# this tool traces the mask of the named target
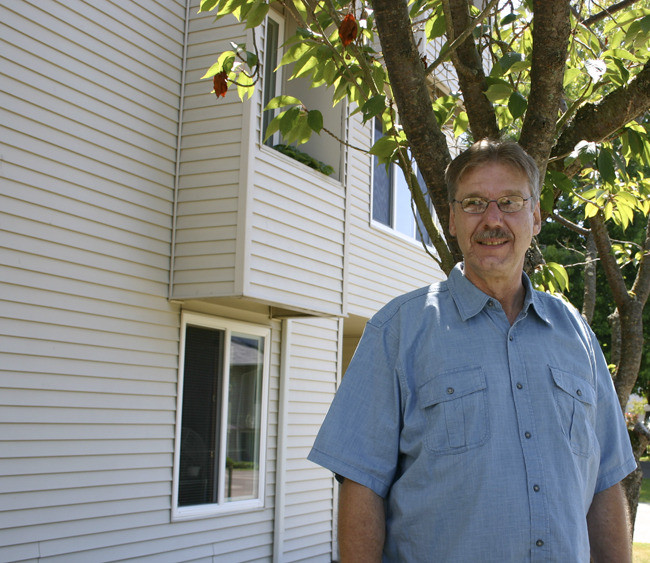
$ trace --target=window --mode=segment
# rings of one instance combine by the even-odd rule
[[[300,100],[308,110],[319,110],[328,129],[334,137],[323,131],[319,134],[314,133],[307,143],[297,146],[298,151],[335,169],[330,178],[339,179],[344,147],[338,139],[344,138],[344,119],[345,115],[343,102],[333,108],[331,97],[332,93],[323,86],[314,89],[310,78],[300,77],[289,80],[293,72],[293,63],[276,69],[282,58],[285,36],[290,37],[295,33],[297,24],[292,17],[284,17],[272,8],[267,16],[263,75],[262,110],[273,97],[284,94],[292,96]],[[262,112],[261,135],[263,140],[268,126],[274,116],[288,108],[281,108],[276,110]],[[278,131],[264,143],[271,147],[285,143]]]
[[[275,70],[280,62],[279,53],[279,49],[283,41],[283,19],[271,10],[267,19],[264,64],[264,77],[263,100],[262,109],[265,108],[271,99],[281,94],[282,68]],[[277,110],[263,111],[263,124],[262,133],[263,139],[268,126],[277,113]],[[265,145],[272,146],[280,142],[280,134],[277,132],[267,139]]]
[[[266,422],[266,402],[269,356],[269,329],[242,324],[191,313],[184,313],[182,319],[175,460],[174,519],[211,515],[217,512],[263,507],[264,461]]]
[[[398,166],[393,164],[387,169],[385,165],[378,163],[378,156],[373,156],[372,219],[408,237],[422,242],[421,230],[425,244],[430,244],[430,238],[424,227],[421,219],[418,214],[417,223],[413,214],[411,202],[411,196],[406,179],[402,171]],[[374,119],[374,140],[376,141],[383,136],[382,124],[380,119]],[[425,198],[431,209],[430,199],[426,189],[424,181],[414,162],[413,167],[416,172],[419,184],[425,192]]]

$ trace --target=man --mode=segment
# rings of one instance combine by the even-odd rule
[[[484,140],[477,143],[450,163],[447,172],[450,206],[450,233],[457,238],[464,258],[445,281],[394,299],[370,320],[309,457],[337,474],[342,482],[339,513],[339,541],[342,563],[371,561],[400,562],[589,562],[631,562],[626,506],[619,481],[636,467],[608,369],[595,337],[578,312],[555,297],[533,290],[522,268],[526,251],[541,226],[539,172],[532,158],[516,144]]]

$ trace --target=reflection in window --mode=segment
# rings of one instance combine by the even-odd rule
[[[425,244],[430,244],[430,237],[426,231],[419,214],[416,223],[411,204],[411,196],[406,179],[401,169],[395,163],[386,168],[385,164],[379,164],[377,156],[373,156],[372,213],[372,219],[418,241],[422,241],[421,230]],[[419,184],[425,193],[425,198],[431,210],[430,199],[423,179],[415,163],[412,164],[417,176]],[[383,136],[382,124],[380,119],[375,119],[374,136],[375,142]]]
[[[178,480],[177,507],[204,505],[222,505],[239,501],[261,500],[262,442],[264,434],[263,419],[263,394],[266,335],[188,323],[184,325],[184,359],[182,369],[182,409],[180,419],[180,451],[178,455]]]

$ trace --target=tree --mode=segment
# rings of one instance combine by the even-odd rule
[[[448,234],[449,216],[444,171],[451,158],[450,143],[466,144],[485,137],[516,139],[536,161],[544,179],[542,205],[545,217],[578,237],[595,250],[611,296],[607,306],[613,314],[613,340],[619,348],[611,355],[616,390],[623,410],[637,380],[643,353],[643,314],[650,292],[650,178],[650,141],[644,116],[650,105],[650,2],[645,1],[489,0],[263,0],[201,0],[201,11],[215,10],[219,18],[231,14],[253,29],[263,25],[271,3],[284,8],[298,23],[297,32],[286,40],[282,64],[291,69],[292,77],[307,77],[315,85],[330,89],[334,104],[346,99],[363,120],[382,119],[385,135],[368,150],[385,163],[395,162],[405,174],[413,199],[413,206],[434,247],[433,258],[447,274],[461,256],[455,240]],[[236,84],[242,99],[253,91],[262,66],[256,48],[237,45],[221,56],[204,77],[214,77],[215,94],[223,95],[229,84]],[[289,145],[305,142],[313,133],[324,134],[322,114],[285,94],[270,101],[268,111],[282,110],[270,123],[267,135],[280,131]],[[532,246],[528,266],[538,284],[551,290],[566,289],[567,273],[558,264],[544,264],[536,244]],[[452,69],[458,83],[451,91],[435,79],[441,68]],[[617,241],[612,233],[632,226],[639,240]],[[626,488],[635,514],[638,490],[632,479]],[[636,431],[637,453],[648,443],[641,427]],[[413,158],[426,185],[423,192],[412,169]],[[587,283],[587,305],[595,298],[595,284]],[[432,204],[442,230],[437,230],[428,201]],[[578,211],[565,217],[566,208]]]

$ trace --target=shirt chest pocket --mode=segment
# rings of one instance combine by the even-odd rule
[[[426,426],[425,431],[425,444],[428,450],[437,454],[454,454],[463,453],[486,442],[489,436],[489,419],[487,413],[487,387],[484,373],[479,366],[475,366],[441,373],[421,385],[418,391],[419,408],[423,411]]]
[[[554,392],[555,396],[555,403],[562,431],[569,442],[574,453],[584,456],[589,455],[594,447],[595,435],[592,422],[596,400],[594,389],[585,379],[554,367],[550,367],[555,386]]]

